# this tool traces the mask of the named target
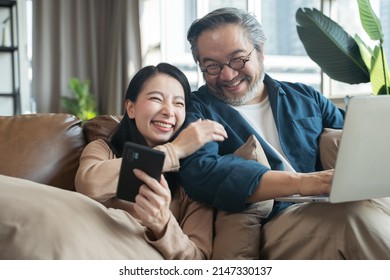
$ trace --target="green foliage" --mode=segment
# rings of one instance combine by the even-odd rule
[[[357,35],[354,37],[350,36],[342,27],[316,9],[302,8],[298,9],[296,15],[298,34],[310,58],[317,63],[326,74],[331,78],[346,83],[353,84],[371,82],[372,88],[374,94],[389,94],[389,82],[390,80],[388,67],[383,49],[383,38],[382,27],[379,19],[374,12],[372,8],[369,0],[357,0],[359,7],[359,12],[362,26],[369,36],[371,40],[378,41],[373,50]]]
[[[74,97],[70,98],[71,97],[61,97],[61,103],[62,107],[69,113],[74,115],[83,121],[83,122],[96,116],[97,112],[95,108],[95,103],[94,98],[90,91],[89,81],[82,82],[77,78],[71,78],[69,82],[68,86],[72,93],[73,93]]]

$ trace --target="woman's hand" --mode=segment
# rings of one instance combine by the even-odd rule
[[[179,159],[184,158],[190,155],[199,149],[208,142],[215,141],[224,141],[227,137],[227,133],[222,125],[217,122],[209,120],[203,120],[199,119],[198,121],[191,123],[184,129],[180,133],[172,142],[172,144],[177,154]]]
[[[146,184],[141,185],[139,192],[135,199],[134,209],[138,215],[138,217],[143,225],[150,229],[154,234],[156,239],[159,239],[164,234],[170,215],[170,210],[169,208],[171,200],[171,194],[166,180],[162,174],[161,178],[159,182],[144,172],[138,169],[134,169],[133,171],[137,178],[138,178]]]

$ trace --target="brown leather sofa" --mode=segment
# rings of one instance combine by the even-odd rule
[[[22,178],[35,182],[71,191],[75,191],[74,179],[79,165],[79,159],[86,144],[99,138],[107,139],[120,121],[121,116],[107,115],[101,115],[84,123],[72,115],[64,114],[49,113],[45,114],[19,115],[15,116],[0,116],[0,175]],[[213,247],[213,251],[218,258],[225,259],[258,259],[259,249],[254,244],[259,245],[260,231],[260,222],[258,214],[249,212],[231,214],[223,216],[223,220],[215,220],[215,230],[214,243],[223,245]],[[324,168],[332,168],[334,164],[341,131],[325,130],[319,146],[327,146],[322,151],[321,155]],[[63,256],[55,250],[54,258],[64,257],[69,258],[84,258],[84,250],[80,253],[76,250],[70,257],[65,252]],[[261,154],[256,151],[260,147],[246,144],[246,151],[250,156]],[[238,240],[237,236],[245,237]],[[62,210],[66,216],[66,209]],[[70,208],[76,208],[75,204]],[[227,242],[231,245],[226,247]],[[135,257],[139,257],[139,252]]]
[[[84,123],[72,115],[66,114],[46,113],[48,114],[37,114],[10,116],[0,116],[0,174],[27,179],[40,183],[68,190],[75,190],[74,180],[79,164],[79,159],[82,151],[86,144],[98,138],[107,138],[119,122],[122,116],[102,115],[97,117]]]
[[[0,116],[0,175],[5,175],[6,184],[13,183],[13,177],[29,180],[25,182],[16,181],[15,188],[19,185],[31,186],[30,181],[71,191],[75,191],[74,179],[79,165],[79,161],[83,148],[90,142],[99,138],[108,139],[123,116],[101,115],[84,123],[72,115],[51,113],[52,114],[39,114],[8,116]],[[214,240],[226,240],[230,238],[236,238],[238,234],[249,238],[243,238],[241,242],[236,241],[227,251],[225,246],[214,248],[214,252],[218,252],[218,256],[222,258],[237,258],[250,259],[257,258],[259,253],[258,247],[252,245],[259,244],[258,240],[260,236],[259,218],[255,215],[249,213],[231,214],[224,218],[227,222],[219,222],[218,224],[224,226],[220,233],[216,232]],[[86,253],[83,247],[88,242],[84,242],[79,251],[75,250],[70,254],[50,248],[46,251],[40,252],[39,258],[84,258]],[[21,253],[4,254],[6,258],[18,258],[26,256],[24,247]],[[62,209],[63,215],[80,206],[76,201],[71,207]],[[75,225],[71,222],[63,224],[64,230],[72,231],[71,227]],[[19,246],[28,246],[30,240],[19,241]],[[95,226],[94,221],[89,219],[89,226]],[[102,227],[98,234],[103,235],[105,231]],[[55,200],[63,200],[63,198],[53,196]],[[252,151],[254,147],[248,146],[248,150]],[[60,195],[70,197],[65,192]],[[149,258],[147,249],[144,254]],[[12,244],[18,244],[16,238]],[[26,253],[29,259],[31,257],[30,253]],[[10,248],[14,251],[13,246],[6,246]],[[51,232],[48,227],[45,232]],[[139,258],[139,252],[134,256]],[[133,242],[137,242],[136,235]],[[44,212],[45,206],[40,210]],[[117,258],[117,253],[112,255]],[[91,254],[96,258],[98,255]]]
[[[0,174],[10,176],[22,178],[68,190],[75,190],[74,181],[81,153],[86,144],[99,138],[107,139],[120,120],[122,116],[106,115],[101,115],[84,123],[72,115],[66,114],[46,113],[48,114],[37,114],[10,116],[0,116]],[[333,130],[326,130],[324,134],[328,137],[321,137],[322,145],[329,148],[321,150],[321,158],[326,169],[334,166],[341,132]]]

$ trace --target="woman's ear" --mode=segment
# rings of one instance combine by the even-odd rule
[[[130,119],[134,119],[135,117],[135,111],[134,104],[131,100],[127,99],[125,102],[126,111],[128,116]]]

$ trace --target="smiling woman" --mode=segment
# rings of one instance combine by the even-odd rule
[[[212,208],[190,199],[178,183],[175,172],[179,169],[179,159],[191,154],[210,141],[223,141],[227,136],[225,130],[220,124],[212,121],[199,121],[192,124],[178,134],[185,120],[186,108],[190,100],[190,87],[186,76],[176,67],[166,63],[161,63],[156,66],[147,66],[138,71],[129,84],[125,99],[126,112],[119,125],[108,142],[97,140],[90,143],[84,149],[80,159],[80,166],[76,176],[76,190],[120,212],[126,211],[127,219],[137,222],[144,227],[145,246],[151,246],[158,250],[166,259],[207,259],[211,257],[213,221],[213,213]],[[156,180],[140,170],[131,170],[139,180],[143,181],[134,203],[117,199],[116,192],[124,145],[128,141],[148,146],[166,153],[163,169],[164,175],[160,180]]]
[[[154,146],[162,144],[170,140],[172,137],[183,124],[185,117],[185,101],[189,97],[185,98],[183,87],[173,78],[166,74],[161,74],[156,76],[146,84],[138,96],[136,100],[127,99],[125,103],[127,113],[130,119],[134,119],[140,131],[143,135],[148,146]]]
[[[0,176],[0,187],[2,195],[0,199],[0,259],[110,259],[207,259],[211,258],[213,233],[213,208],[190,199],[176,178],[180,159],[196,151],[210,141],[222,141],[228,136],[222,125],[216,122],[206,120],[194,122],[179,132],[183,123],[190,94],[190,87],[184,74],[176,67],[166,63],[161,63],[156,66],[147,66],[138,71],[131,81],[125,98],[130,114],[126,113],[119,124],[110,128],[106,137],[90,142],[82,151],[75,180],[75,185],[78,192],[73,192],[7,176]],[[152,148],[165,153],[162,178],[155,179],[141,170],[129,170],[142,182],[134,202],[117,199],[116,194],[121,163],[123,144],[129,141]],[[136,122],[143,117],[147,118],[147,122]],[[77,134],[84,139],[81,128]],[[73,137],[75,133],[73,128],[69,136]],[[148,128],[141,132],[140,126]],[[7,127],[9,121],[5,121],[5,131]],[[162,143],[155,147],[154,142]],[[127,188],[135,187],[128,183]],[[84,140],[79,145],[84,146]]]

